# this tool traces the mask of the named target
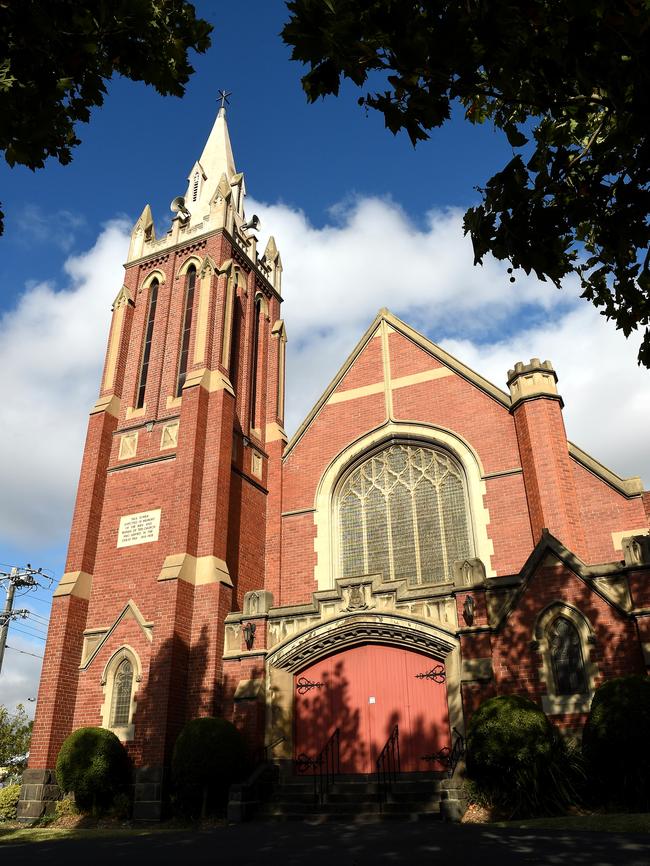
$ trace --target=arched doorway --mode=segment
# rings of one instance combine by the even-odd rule
[[[450,745],[450,730],[464,731],[460,681],[460,657],[458,639],[450,630],[438,624],[395,610],[375,610],[343,614],[296,633],[274,648],[267,658],[267,712],[266,741],[271,747],[270,755],[283,766],[285,772],[293,770],[295,758],[304,753],[313,760],[337,726],[342,731],[341,754],[344,772],[374,772],[377,749],[383,746],[394,724],[400,725],[400,741],[404,748],[403,771],[423,771],[443,768],[422,760],[423,755],[434,753]]]
[[[317,755],[334,731],[339,729],[341,773],[373,773],[377,758],[392,731],[398,726],[402,772],[416,772],[442,768],[425,758],[451,746],[444,665],[428,656],[408,648],[371,643],[349,648],[321,659],[294,675],[295,702],[294,725],[294,757]]]

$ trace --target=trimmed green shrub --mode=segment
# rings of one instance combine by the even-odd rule
[[[0,789],[0,821],[8,821],[16,819],[17,810],[17,806],[20,796],[21,784],[12,784]]]
[[[650,731],[650,679],[646,676],[627,676],[606,681],[595,692],[590,711],[583,733],[582,747],[594,797],[602,804],[644,810],[650,809],[650,749],[647,744]]]
[[[55,806],[54,815],[55,819],[76,817],[80,815],[80,813],[76,805],[72,794],[68,794],[55,802]]]
[[[229,786],[244,777],[248,769],[246,746],[240,733],[233,724],[223,718],[205,717],[192,720],[186,724],[175,743],[172,759],[172,776],[175,792],[176,805],[181,813],[193,818],[221,811],[225,808]]]
[[[131,764],[125,748],[113,732],[98,727],[85,727],[75,731],[66,738],[59,753],[56,764],[57,782],[65,793],[74,792],[76,805],[82,811],[102,812],[109,808],[118,794],[128,792],[131,780]]]
[[[484,802],[506,811],[514,816],[528,816],[558,813],[579,799],[578,791],[582,774],[579,751],[563,741],[542,710],[527,698],[515,695],[492,697],[484,702],[472,717],[468,730],[467,743],[467,774],[479,796]]]

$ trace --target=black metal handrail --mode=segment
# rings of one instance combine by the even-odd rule
[[[268,760],[271,752],[275,747],[286,740],[286,736],[282,735],[272,742],[268,744],[263,747],[265,759]]]
[[[453,776],[457,765],[459,761],[465,754],[465,738],[455,727],[451,730],[457,735],[452,747],[446,746],[437,752],[422,756],[422,759],[433,763],[437,763],[445,767],[449,779]]]
[[[314,802],[323,803],[330,786],[340,773],[340,729],[336,728],[318,755],[313,759],[304,753],[298,756],[295,763],[299,773],[305,773],[311,768],[313,775]]]
[[[264,745],[255,750],[252,755],[253,761],[253,765],[256,766],[263,763],[269,762],[271,759],[271,751],[282,742],[286,740],[286,736],[280,736],[270,744]]]
[[[385,744],[376,761],[376,769],[379,805],[381,809],[384,802],[387,802],[388,796],[401,771],[401,763],[399,745],[399,728],[397,723],[392,730]]]

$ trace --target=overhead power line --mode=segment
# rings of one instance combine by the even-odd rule
[[[13,631],[21,633],[33,639],[41,640],[41,641],[45,642],[47,638],[43,635],[35,632],[30,631],[18,626],[14,626]]]
[[[43,656],[10,646],[6,643],[5,648],[19,653],[25,655],[31,656],[38,659],[43,659]]]
[[[17,619],[25,619],[33,613],[27,609],[13,610],[13,604],[17,589],[29,591],[38,587],[45,589],[40,580],[47,581],[50,586],[53,578],[48,574],[43,572],[43,568],[33,569],[29,563],[24,568],[12,567],[9,572],[0,572],[0,583],[7,583],[7,596],[4,610],[0,614],[0,673],[1,673],[8,633],[10,624]],[[37,633],[30,634],[27,630],[14,626],[16,631],[23,632],[33,639],[46,640],[43,636]],[[34,625],[41,625],[35,621]]]

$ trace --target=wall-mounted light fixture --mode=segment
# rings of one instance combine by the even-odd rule
[[[253,646],[255,637],[256,627],[255,623],[249,622],[242,626],[242,631],[244,638],[245,643],[247,650],[251,650]]]
[[[475,611],[476,605],[474,597],[471,595],[467,595],[463,607],[463,617],[467,625],[470,626],[472,625],[474,621]]]

